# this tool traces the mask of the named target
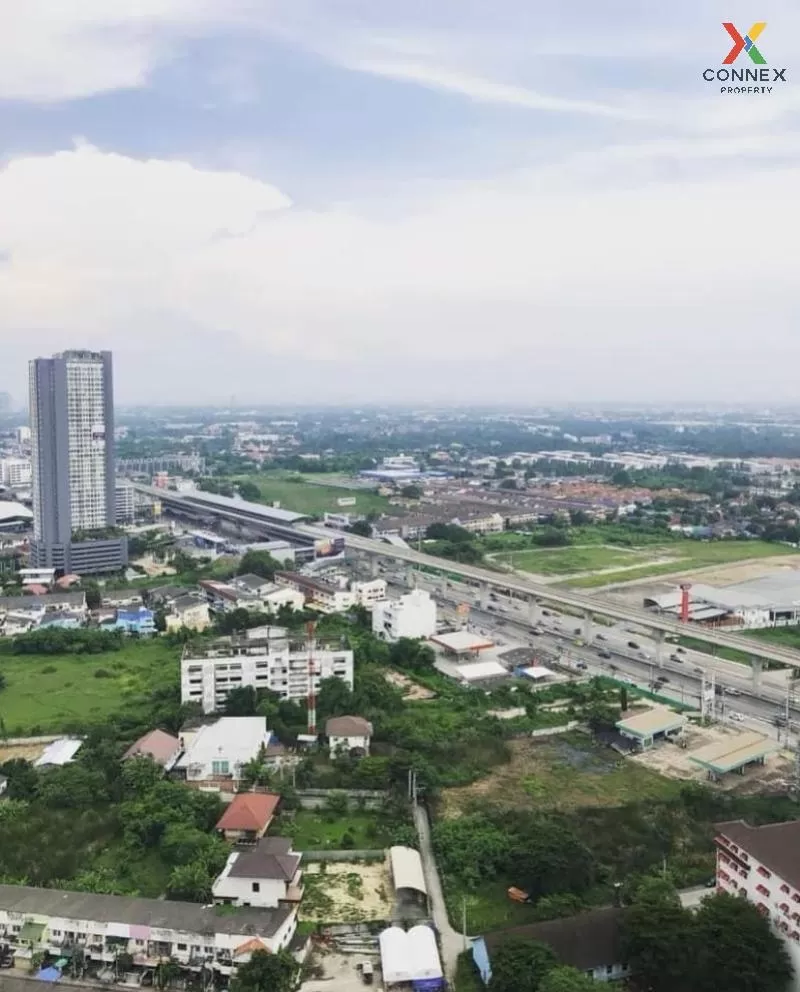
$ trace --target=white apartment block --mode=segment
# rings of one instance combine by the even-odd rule
[[[437,611],[436,603],[426,590],[415,589],[396,600],[377,603],[372,612],[372,628],[374,633],[386,640],[393,641],[403,638],[428,638],[436,633]]]
[[[268,627],[248,631],[246,635],[221,638],[201,648],[187,644],[181,663],[181,701],[200,703],[204,713],[214,712],[223,705],[228,695],[233,689],[245,686],[273,691],[285,699],[304,700],[312,683],[317,691],[322,680],[333,677],[340,678],[352,689],[353,685],[353,651],[336,643],[319,642],[313,643],[290,636],[284,628]]]
[[[327,579],[320,579],[294,572],[276,572],[275,581],[286,589],[290,589],[303,596],[303,605],[323,613],[334,613],[345,612],[358,605],[371,609],[375,604],[385,600],[387,588],[385,580],[377,579],[361,582],[349,582],[345,576],[335,575]]]
[[[30,458],[7,458],[0,461],[0,484],[12,488],[20,488],[32,486],[32,464]]]
[[[16,962],[30,961],[34,953],[47,951],[54,957],[68,956],[69,950],[78,946],[92,962],[112,965],[120,953],[131,953],[135,972],[139,975],[170,959],[197,973],[204,964],[219,975],[229,976],[257,950],[277,951],[289,945],[296,932],[296,906],[284,904],[274,909],[242,908],[230,915],[219,914],[214,908],[186,902],[136,898],[0,884],[0,943],[11,944]]]
[[[494,533],[499,533],[503,531],[505,527],[505,521],[501,514],[493,512],[493,513],[470,516],[466,516],[462,518],[453,518],[452,523],[463,528],[471,533],[481,534]]]
[[[747,899],[769,920],[774,930],[783,938],[795,971],[794,989],[800,989],[800,873],[800,863],[796,854],[800,848],[800,820],[753,827],[740,820],[716,824],[716,889]]]
[[[125,481],[119,480],[115,486],[115,497],[116,519],[117,523],[128,523],[133,521],[135,517],[135,491],[133,485]]]

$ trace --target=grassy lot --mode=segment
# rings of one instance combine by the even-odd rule
[[[672,561],[649,564],[636,568],[576,579],[566,584],[576,587],[591,587],[664,575],[706,567],[748,560],[796,553],[796,549],[761,541],[721,541],[711,542],[680,540],[658,547],[647,547],[647,554],[652,558],[670,557]]]
[[[466,901],[467,930],[468,934],[478,934],[486,931],[524,925],[537,921],[531,905],[522,904],[509,899],[507,893],[508,884],[503,879],[485,879],[480,886],[479,891],[470,891],[462,888],[451,879],[446,888],[446,901],[450,920],[461,929],[464,904]]]
[[[644,553],[637,550],[593,545],[588,546],[556,548],[539,548],[497,553],[491,556],[494,561],[507,563],[517,569],[545,575],[567,575],[572,573],[639,564],[650,560],[653,556],[651,551]]]
[[[281,475],[265,473],[254,475],[240,476],[237,481],[249,481],[259,486],[263,502],[279,501],[282,508],[321,517],[324,512],[346,512],[364,514],[370,512],[385,512],[389,505],[387,498],[370,491],[361,491],[312,483],[304,476],[297,474],[287,474]],[[356,498],[355,506],[338,506],[338,498]]]
[[[558,740],[536,741],[521,739],[510,742],[512,761],[493,770],[491,775],[469,786],[445,790],[443,797],[444,816],[456,816],[474,806],[486,803],[520,809],[574,810],[580,807],[599,806],[614,807],[633,801],[669,798],[679,793],[681,783],[668,779],[632,762],[628,762],[608,749],[592,745],[586,735],[575,733],[561,736]]]
[[[760,640],[768,641],[784,647],[791,648],[800,649],[800,627],[794,626],[786,627],[773,627],[743,631],[746,635],[754,638]]]
[[[176,684],[179,677],[179,649],[160,641],[132,641],[119,651],[87,655],[21,655],[0,657],[0,672],[6,677],[7,685],[0,693],[0,711],[7,733],[57,732],[76,722],[87,723],[104,718],[123,707],[127,701],[160,687]]]
[[[367,850],[383,848],[387,840],[377,823],[376,815],[368,811],[354,811],[334,816],[324,810],[299,809],[292,818],[287,816],[281,818],[280,831],[276,828],[274,832],[293,837],[295,850],[337,850],[346,849]],[[349,839],[343,841],[344,836],[349,834]]]

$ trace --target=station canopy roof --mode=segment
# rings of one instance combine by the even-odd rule
[[[687,718],[664,707],[656,707],[616,723],[617,729],[622,733],[639,738],[648,738],[660,733],[665,733],[679,729],[685,725]]]

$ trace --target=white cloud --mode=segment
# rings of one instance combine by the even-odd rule
[[[318,212],[294,208],[276,188],[234,173],[209,173],[179,162],[137,161],[86,146],[56,155],[15,159],[0,175],[0,249],[12,258],[0,271],[0,337],[19,336],[45,327],[56,328],[62,344],[89,340],[113,347],[133,333],[171,367],[192,356],[170,353],[170,335],[176,326],[225,337],[231,348],[301,358],[352,360],[366,356],[388,364],[397,349],[410,359],[480,359],[505,353],[535,366],[563,347],[575,349],[576,360],[601,337],[604,352],[638,354],[653,327],[664,328],[668,311],[684,314],[670,332],[675,342],[653,342],[654,352],[721,337],[729,354],[752,342],[752,306],[759,306],[759,340],[766,341],[792,303],[799,257],[794,233],[800,221],[797,168],[686,184],[646,183],[627,191],[557,187],[543,174],[518,175],[506,183],[462,185],[422,204],[410,203],[398,218],[375,220],[351,205]],[[609,367],[610,383],[630,372]],[[624,171],[629,163],[622,157],[608,167]]]

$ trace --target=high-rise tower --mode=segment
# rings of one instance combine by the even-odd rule
[[[29,374],[33,485],[34,539],[31,548],[31,566],[52,567],[60,571],[82,573],[117,571],[127,563],[127,540],[113,532],[116,522],[112,353],[76,350],[30,361]]]

